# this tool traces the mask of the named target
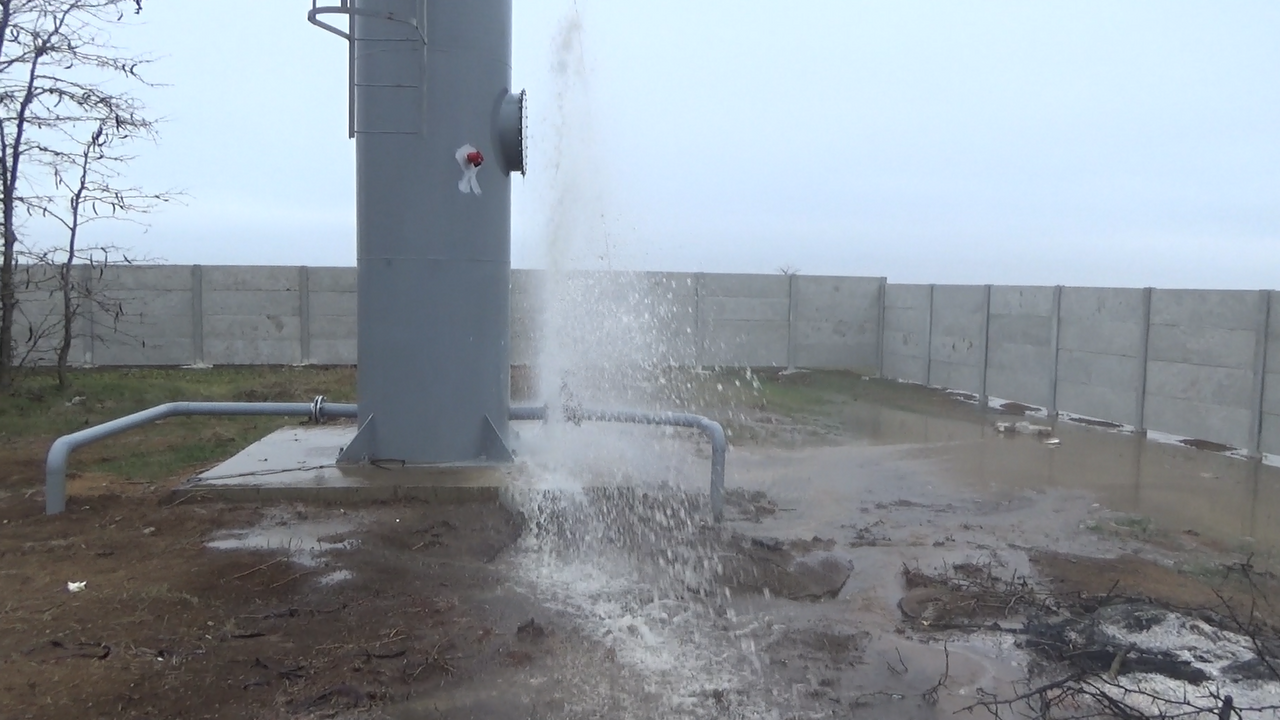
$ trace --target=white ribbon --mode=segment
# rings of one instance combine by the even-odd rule
[[[472,192],[477,195],[481,195],[481,190],[477,178],[479,167],[470,162],[467,157],[471,153],[476,152],[476,148],[467,143],[456,151],[456,158],[463,172],[463,176],[458,185],[460,191],[465,194]]]

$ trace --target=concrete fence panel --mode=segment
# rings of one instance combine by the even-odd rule
[[[886,377],[924,384],[929,383],[929,340],[933,289],[930,285],[888,284],[885,289],[884,336],[884,364],[883,373]]]
[[[612,364],[786,367],[880,371],[884,376],[1001,398],[1271,454],[1280,454],[1280,301],[1276,292],[885,284],[884,279],[774,275],[572,272],[557,295],[570,325],[570,344],[589,360]],[[165,366],[193,364],[353,364],[357,361],[356,269],[330,267],[122,266],[100,268],[76,267],[77,279],[110,307],[82,312],[75,323],[71,362],[88,365]],[[513,364],[537,365],[548,294],[543,271],[512,270],[511,355]],[[60,319],[55,268],[40,268],[19,291],[18,342]],[[57,338],[48,338],[29,359],[51,363]]]
[[[298,267],[206,266],[203,270],[203,362],[214,365],[301,364],[303,300],[300,290],[300,273]]]
[[[980,286],[936,285],[934,289],[934,299],[932,311],[932,334],[930,346],[931,385],[980,394],[984,389],[984,367],[986,320],[986,287]]]
[[[1047,408],[1054,404],[1056,365],[1054,355],[1057,326],[1054,287],[1018,287],[994,286],[991,291],[987,363],[987,393],[992,396]]]
[[[1135,426],[1142,424],[1141,407],[1147,337],[1145,291],[1140,289],[1091,288],[1065,287],[1062,291],[1060,310],[1057,382],[1057,406],[1060,411]]]
[[[93,363],[100,365],[160,366],[192,364],[197,361],[199,293],[193,292],[196,269],[190,266],[113,266],[104,269],[95,284],[95,291],[102,298],[115,301],[121,310],[118,314],[94,313]]]
[[[698,325],[699,287],[697,273],[665,273],[651,272],[642,274],[642,283],[639,289],[643,302],[636,310],[647,318],[649,337],[655,360],[666,365],[687,366],[697,365],[699,344]]]
[[[62,337],[63,300],[61,294],[60,268],[47,265],[20,267],[15,270],[15,285],[17,304],[13,328],[15,347],[15,360],[25,366],[37,366],[55,364]],[[73,334],[69,359],[71,363],[91,362],[91,348],[88,342],[88,324],[82,319],[76,319],[71,326]],[[75,268],[77,282],[84,282],[86,268]]]
[[[791,362],[798,367],[821,369],[854,369],[873,374],[879,372],[881,340],[880,320],[882,280],[878,278],[829,277],[800,275],[796,277],[796,292],[794,314],[794,356]]]
[[[357,297],[356,290],[357,276],[355,268],[332,267],[305,267],[307,312],[306,333],[308,341],[305,355],[300,349],[303,362],[325,365],[352,365],[356,363],[357,343]]]
[[[700,339],[698,363],[707,366],[785,367],[788,362],[790,323],[790,281],[786,275],[703,275],[698,278],[698,327]]]
[[[1152,295],[1145,406],[1146,425],[1151,429],[1246,448],[1254,443],[1255,367],[1261,312],[1258,292],[1241,291],[1155,290]]]

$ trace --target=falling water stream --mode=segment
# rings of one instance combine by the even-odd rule
[[[706,461],[689,455],[689,441],[675,433],[643,428],[619,429],[576,425],[554,410],[578,404],[596,407],[669,409],[687,393],[669,385],[662,371],[692,353],[690,322],[672,317],[674,290],[641,274],[610,273],[615,252],[606,220],[612,209],[593,122],[582,16],[576,7],[563,20],[553,43],[554,106],[548,123],[550,209],[543,240],[544,271],[538,281],[537,375],[540,396],[554,408],[549,424],[523,431],[522,458],[533,471],[519,503],[529,522],[515,566],[525,588],[546,605],[575,620],[582,634],[607,646],[630,681],[621,698],[615,685],[612,707],[630,706],[627,715],[681,717],[706,704],[707,697],[746,687],[757,664],[749,641],[735,636],[714,581],[716,558],[704,500],[676,489],[695,477],[706,483]],[[578,712],[590,716],[593,678],[579,677]]]

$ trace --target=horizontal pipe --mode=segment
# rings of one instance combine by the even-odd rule
[[[718,522],[723,519],[724,494],[724,483],[727,449],[727,440],[722,425],[704,416],[686,413],[622,411],[583,409],[573,411],[573,419],[577,420],[661,426],[682,427],[699,430],[710,440],[712,447],[712,462],[710,496],[713,519]],[[547,407],[512,407],[510,413],[510,421],[535,421],[548,419]]]
[[[524,407],[511,407],[509,411],[509,420],[514,421],[541,421],[547,419],[547,408],[544,406],[526,406]]]
[[[66,471],[70,453],[79,448],[169,417],[186,416],[302,416],[318,421],[330,418],[357,418],[357,405],[328,403],[319,398],[310,403],[175,402],[151,408],[58,438],[51,446],[46,460],[46,514],[57,514],[66,511]],[[706,417],[685,413],[653,413],[632,411],[581,410],[574,417],[587,421],[680,427],[700,430],[712,444],[712,464],[710,494],[713,518],[719,522],[723,517],[723,497],[727,447],[726,436],[720,424]],[[542,421],[548,418],[548,409],[542,406],[510,407],[509,419],[513,421]]]
[[[58,514],[66,509],[66,469],[71,452],[79,448],[169,417],[184,416],[304,416],[318,421],[330,418],[356,418],[357,405],[325,403],[321,397],[310,403],[176,402],[157,406],[58,438],[52,445],[47,455],[45,488],[46,514]]]

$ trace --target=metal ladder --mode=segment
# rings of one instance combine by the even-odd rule
[[[318,0],[312,0],[312,8],[308,12],[307,18],[310,23],[347,41],[348,45],[348,138],[354,138],[356,134],[356,88],[355,73],[356,55],[354,18],[358,15],[368,17],[374,17],[408,24],[416,29],[424,46],[427,44],[424,22],[421,26],[416,18],[405,19],[392,13],[379,13],[354,7],[354,0],[339,0],[338,6],[318,6]],[[320,19],[321,15],[346,15],[348,27],[345,31]]]

